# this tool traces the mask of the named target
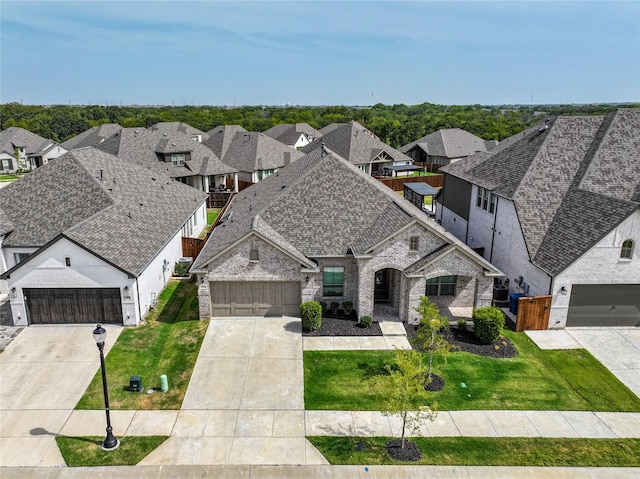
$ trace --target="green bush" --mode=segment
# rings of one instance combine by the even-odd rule
[[[188,271],[190,266],[190,264],[185,262],[176,262],[174,268],[174,276],[180,277],[184,277],[188,275]]]
[[[504,327],[505,321],[503,312],[499,308],[492,306],[475,309],[473,316],[475,337],[483,344],[490,344],[497,340],[500,335],[500,331]]]
[[[302,322],[302,328],[304,332],[314,331],[320,328],[322,317],[322,309],[320,303],[313,301],[308,301],[300,305],[300,314]]]
[[[328,309],[328,305],[327,302],[321,301],[318,303],[321,305],[322,315],[325,315]]]
[[[341,303],[335,302],[331,302],[330,305],[331,314],[335,317],[336,316],[337,316],[340,304]]]
[[[352,313],[353,309],[353,303],[350,301],[346,301],[342,303],[342,306],[344,310],[346,316],[348,316]]]
[[[466,318],[459,318],[457,321],[458,330],[462,332],[466,332],[468,329],[468,324]]]
[[[367,328],[370,328],[372,324],[373,320],[372,320],[371,316],[362,316],[364,317],[360,318],[360,324]]]

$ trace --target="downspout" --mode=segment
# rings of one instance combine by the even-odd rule
[[[135,281],[136,289],[137,299],[139,314],[139,320],[138,325],[143,320],[141,312],[140,294],[138,282],[138,278],[136,278]]]
[[[497,195],[496,197],[496,202],[494,214],[494,222],[492,230],[492,237],[490,251],[489,262],[492,263],[493,250],[496,231],[496,227],[498,212],[499,201],[499,197]]]

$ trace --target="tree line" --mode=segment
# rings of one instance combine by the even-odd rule
[[[621,105],[610,104],[577,105],[495,106],[468,105],[462,106],[425,103],[417,105],[390,105],[378,104],[368,107],[346,106],[293,107],[261,106],[224,107],[204,106],[88,106],[59,105],[48,106],[8,103],[0,105],[0,123],[3,130],[12,127],[21,127],[46,138],[62,142],[92,127],[107,123],[117,123],[124,127],[148,127],[159,122],[177,121],[186,123],[205,132],[219,125],[239,125],[250,131],[264,131],[280,123],[306,123],[317,129],[332,123],[356,120],[392,147],[399,147],[440,129],[449,128],[461,128],[486,140],[501,140],[521,131],[546,115],[603,115]],[[625,104],[624,107],[640,107],[640,104]]]

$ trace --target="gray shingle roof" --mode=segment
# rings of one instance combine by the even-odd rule
[[[166,133],[169,135],[176,133],[181,133],[186,135],[190,137],[198,135],[200,136],[203,142],[208,138],[208,134],[200,130],[185,123],[181,122],[160,122],[155,124],[148,128],[153,131],[158,131],[161,133]]]
[[[3,212],[13,225],[13,230],[5,239],[4,246],[43,246],[61,234],[133,276],[139,275],[150,262],[202,204],[206,199],[206,194],[148,169],[92,148],[82,148],[68,153],[36,170],[23,178],[0,190],[0,204],[18,201],[22,204],[39,204],[38,208],[13,208]]]
[[[395,161],[403,161],[412,162],[411,158],[381,141],[371,132],[355,121],[348,122],[350,123],[340,125],[328,132],[324,132],[322,138],[315,140],[310,144],[301,149],[304,153],[308,153],[316,149],[320,148],[323,143],[331,150],[340,156],[348,160],[355,165],[362,165],[370,163],[380,155],[381,151],[385,153]]]
[[[514,201],[531,261],[550,274],[558,274],[637,209],[640,205],[640,109],[622,109],[603,117],[562,117],[546,120],[533,127],[502,142],[491,154],[480,154],[442,168],[444,172],[464,179]]]
[[[237,134],[246,132],[247,130],[238,125],[221,125],[207,132],[209,138],[204,141],[205,145],[209,147],[220,159],[223,159],[230,145]]]
[[[123,127],[118,124],[112,123],[109,123],[91,128],[77,135],[62,143],[63,147],[68,150],[92,146],[96,146],[108,138],[121,131]]]
[[[416,221],[422,222],[423,213],[398,195],[336,154],[330,151],[323,156],[321,149],[317,149],[271,176],[237,194],[221,220],[221,224],[214,229],[206,245],[194,263],[193,270],[201,270],[214,258],[253,231],[269,237],[303,263],[305,257],[309,259],[320,256],[345,256],[350,250],[356,254],[366,254],[375,246],[405,227]],[[434,222],[422,223],[445,241],[466,249],[460,242]]]
[[[52,140],[44,138],[36,134],[22,128],[16,127],[11,127],[0,132],[0,144],[1,152],[14,156],[16,147],[24,147],[27,155],[34,155],[48,148],[52,143],[56,144]]]
[[[295,124],[282,124],[276,125],[263,132],[264,134],[273,138],[287,145],[293,146],[300,137],[301,133],[311,140],[321,137],[323,134],[306,123],[297,123]]]
[[[495,146],[495,142],[488,142],[466,131],[459,128],[442,129],[407,144],[399,148],[400,152],[407,153],[417,147],[422,149],[428,154],[432,156],[451,158],[460,158],[469,156],[482,151],[489,151]]]

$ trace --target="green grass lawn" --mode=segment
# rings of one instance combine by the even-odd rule
[[[208,226],[212,225],[218,216],[220,212],[220,209],[214,208],[207,210],[207,224]]]
[[[194,281],[171,280],[159,297],[156,309],[150,312],[145,319],[146,323],[135,328],[125,328],[106,358],[106,368],[108,380],[110,405],[111,409],[179,409],[186,391],[208,323],[198,320],[197,287]],[[99,370],[76,407],[78,409],[100,409],[104,408],[101,375]],[[130,376],[141,376],[144,392],[138,393],[128,391]],[[161,374],[167,374],[169,389],[165,394],[159,390]],[[154,394],[147,394],[146,390],[155,389]]]
[[[422,460],[406,464],[427,465],[490,466],[624,467],[640,467],[640,439],[595,439],[573,438],[506,438],[435,437],[433,438],[411,438],[422,450]],[[390,457],[386,451],[385,444],[392,438],[308,437],[311,443],[318,448],[332,465],[381,465],[402,464]]]
[[[461,352],[450,353],[446,365],[436,361],[435,372],[446,380],[443,391],[426,393],[415,406],[436,403],[439,410],[573,410],[600,411],[640,411],[640,400],[599,362],[584,349],[541,351],[525,334],[507,331],[503,333],[518,347],[519,355],[511,359],[494,359]],[[393,351],[305,351],[304,356],[305,394],[305,408],[311,410],[379,410],[380,393],[370,379],[385,373],[384,364],[392,361]]]
[[[105,451],[100,448],[104,437],[75,437],[57,436],[56,441],[67,466],[72,467],[117,466],[135,465],[165,441],[168,436],[159,436],[139,437],[135,436],[120,438],[120,446],[112,451]]]
[[[0,182],[14,181],[15,180],[19,179],[19,176],[10,174],[2,174],[4,175],[0,175]]]

